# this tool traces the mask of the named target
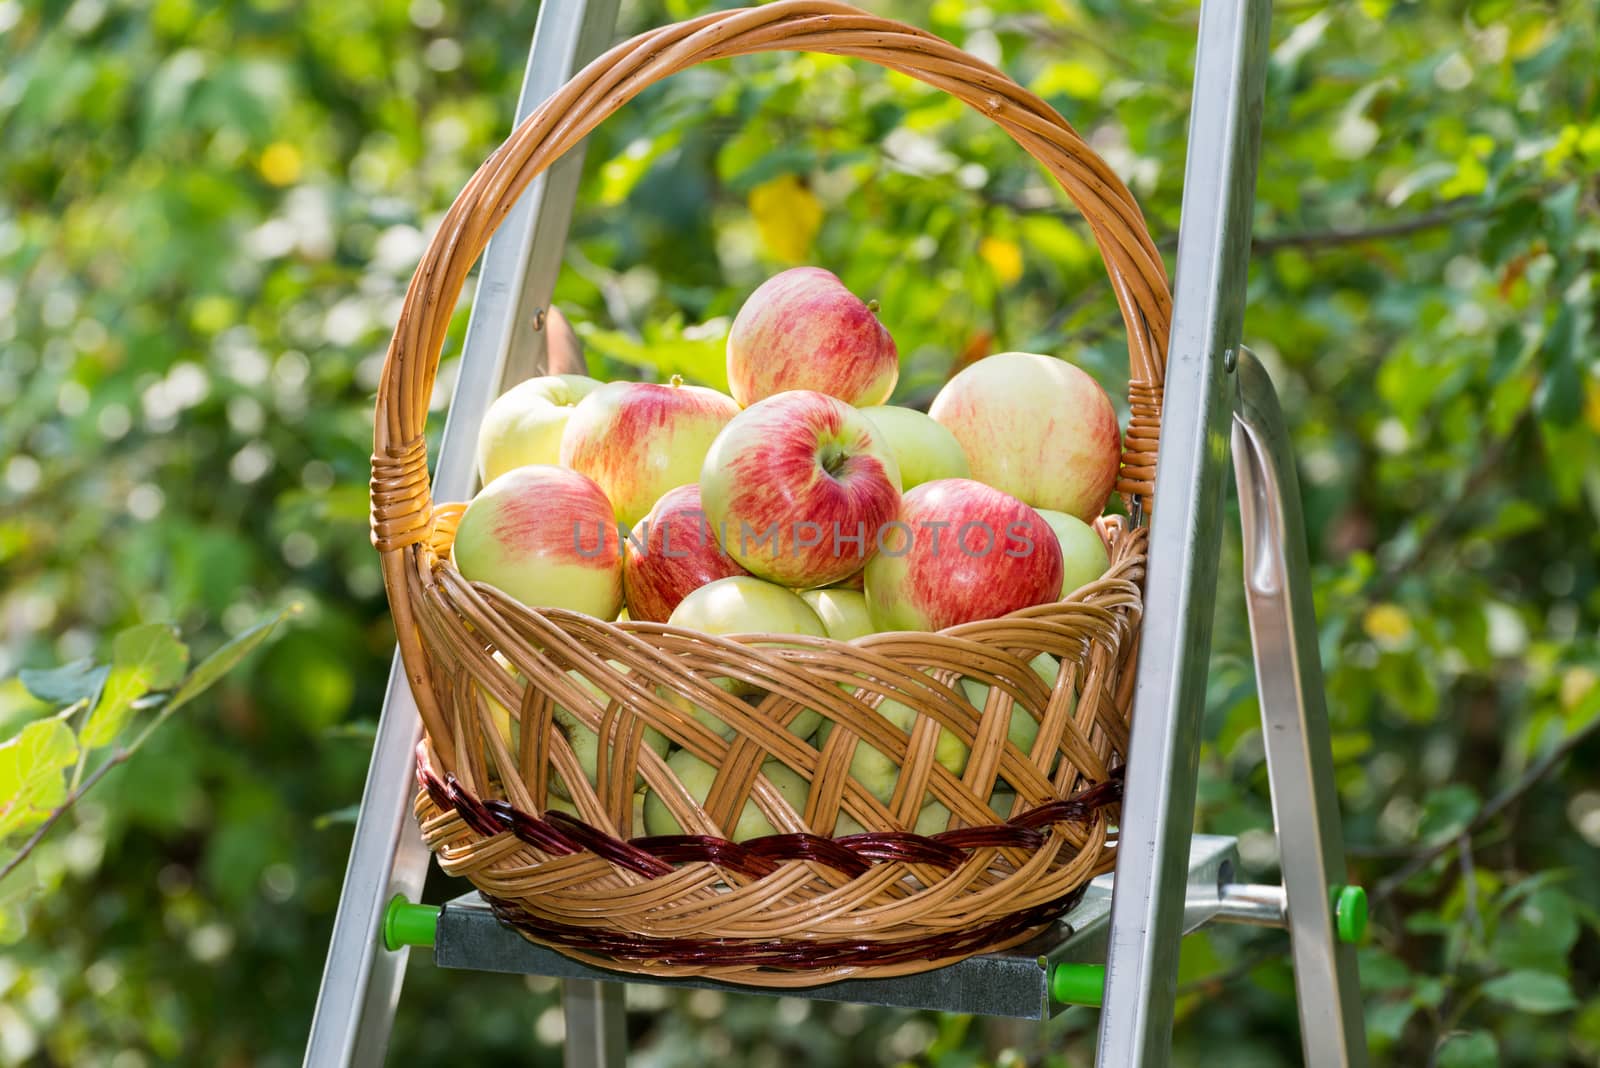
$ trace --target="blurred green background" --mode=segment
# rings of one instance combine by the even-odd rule
[[[15,672],[110,654],[112,635],[135,622],[174,621],[199,655],[293,601],[306,606],[267,649],[163,729],[54,831],[27,876],[26,933],[0,951],[0,1065],[297,1065],[303,1048],[391,648],[392,632],[365,521],[372,390],[403,290],[436,219],[507,129],[537,8],[531,1],[3,0],[0,25],[0,739],[54,709],[28,695]],[[1288,3],[1274,21],[1246,336],[1276,378],[1299,449],[1353,879],[1373,890],[1375,937],[1360,958],[1376,1062],[1452,1068],[1600,1064],[1600,353],[1595,327],[1600,184],[1596,12],[1591,0]],[[761,278],[793,262],[819,262],[880,303],[905,359],[897,400],[924,402],[957,363],[1009,347],[1072,357],[1118,393],[1127,379],[1121,328],[1087,232],[1043,174],[995,128],[925,87],[836,59],[783,54],[698,69],[649,91],[595,135],[557,301],[576,324],[598,376],[718,375],[726,320]],[[1197,5],[1169,0],[866,0],[988,57],[1054,102],[1132,186],[1166,254],[1175,249]],[[633,987],[629,1024],[639,1065],[1089,1065],[1096,1014],[1069,1011],[1046,1032],[977,1020]],[[1216,928],[1186,942],[1175,1064],[1296,1065],[1299,1043],[1282,933]],[[414,957],[394,1042],[393,1064],[559,1064],[560,1017],[551,983],[438,971]],[[1200,808],[1205,829],[1239,834],[1250,877],[1272,878],[1275,855],[1232,526],[1221,579]],[[628,33],[707,9],[703,0],[624,2]],[[465,318],[464,300],[434,404],[441,416]]]

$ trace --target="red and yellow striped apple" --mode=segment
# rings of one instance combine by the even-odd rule
[[[835,583],[858,571],[871,554],[879,527],[893,518],[900,496],[900,476],[891,451],[871,422],[841,400],[815,391],[790,391],[756,403],[733,419],[712,444],[700,475],[701,496],[707,516],[727,552],[753,574],[790,587],[807,588]]]
[[[897,380],[899,368],[896,345],[875,314],[832,273],[814,266],[786,270],[761,284],[743,304],[732,325],[727,344],[727,368],[731,394],[743,407],[788,390],[811,390],[828,394],[853,405],[877,405],[887,401]]]
[[[601,386],[600,382],[582,375],[562,374],[532,378],[515,385],[491,404],[480,426],[478,445],[479,474],[485,485],[512,468],[532,464],[559,464],[563,431],[576,405],[591,392]]]
[[[880,630],[938,630],[974,620],[998,617],[1018,609],[1058,599],[1062,578],[1061,552],[1053,532],[1034,510],[1008,494],[970,479],[946,479],[926,483],[905,494],[893,523],[887,526],[865,571],[865,592],[874,625]]]
[[[610,502],[595,481],[574,471],[546,464],[517,467],[491,482],[469,503],[458,525],[453,548],[453,560],[464,578],[492,585],[529,606],[568,608],[606,620],[615,617],[622,600],[621,556]]]
[[[694,590],[722,578],[749,574],[721,547],[703,513],[699,485],[691,484],[674,488],[661,497],[624,544],[624,589],[630,619],[648,622],[666,622],[681,601]]]
[[[1103,389],[1086,372],[1063,360],[1036,354],[1013,352],[991,355],[963,369],[941,389],[928,413],[956,437],[969,460],[973,478],[1010,494],[1032,506],[1064,512],[1090,523],[1101,514],[1119,472],[1121,440],[1115,409]]]
[[[670,384],[614,382],[600,387],[581,400],[572,413],[562,437],[560,463],[593,478],[611,500],[617,521],[629,526],[638,522],[667,490],[696,481],[709,446],[739,410],[731,398],[712,389],[684,385],[676,375]]]

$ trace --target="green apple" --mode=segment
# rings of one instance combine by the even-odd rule
[[[669,625],[713,635],[782,634],[829,637],[824,622],[806,601],[787,588],[749,576],[732,576],[711,582],[694,590],[683,599],[669,617]]]
[[[673,611],[667,622],[671,625],[714,635],[771,634],[794,634],[827,638],[827,628],[814,610],[792,590],[749,576],[733,576],[713,581],[690,592]],[[675,694],[663,695],[723,738],[731,738],[735,731],[718,717]],[[790,723],[790,732],[807,739],[820,723],[820,714],[806,709]],[[756,686],[722,677],[715,683],[738,696],[758,693]]]
[[[731,740],[737,732],[727,722],[704,707],[696,704],[680,694],[659,686],[656,693],[670,704],[725,740]],[[797,714],[789,724],[789,731],[802,740],[809,740],[822,720],[819,712],[807,709]],[[737,694],[740,689],[750,689],[732,679],[720,678],[713,680],[714,684],[732,694]],[[748,704],[759,701],[762,695],[758,692],[738,695]]]
[[[981,359],[956,374],[939,392],[928,411],[932,418],[955,434],[970,464],[973,478],[1012,495],[1034,507],[1063,511],[1089,522],[1101,514],[1120,470],[1121,436],[1114,407],[1103,389],[1086,373],[1067,361],[1039,354],[1007,352]]]
[[[1008,740],[1025,755],[1029,753],[1037,737],[1039,725],[1032,715],[1013,700],[1008,731]],[[982,713],[988,701],[991,690],[990,686],[974,678],[965,677],[960,680],[961,689],[968,701],[978,713]],[[1053,688],[1059,674],[1059,662],[1049,654],[1041,653],[1030,662],[1030,667],[1048,687]]]
[[[921,810],[913,828],[914,833],[926,836],[942,832],[949,829],[951,813],[947,806],[936,800],[930,800]],[[1015,797],[1013,792],[1006,790],[995,790],[990,796],[989,807],[996,817],[995,822],[999,823],[1009,818]]]
[[[546,464],[517,467],[486,485],[468,505],[459,522],[453,546],[453,559],[463,578],[491,585],[529,606],[564,608],[607,620],[614,618],[622,603],[622,561],[610,503],[596,482],[577,472]]]
[[[715,781],[717,769],[686,750],[678,750],[667,759],[668,765],[696,802],[703,805]],[[809,782],[781,762],[770,760],[762,766],[762,773],[797,813],[803,814],[809,791]],[[654,790],[646,792],[643,813],[643,824],[647,833],[652,836],[682,834],[684,829]],[[775,834],[776,830],[752,798],[745,803],[728,838],[738,841]]]
[[[582,822],[584,818],[577,807],[572,801],[553,793],[547,796],[546,810],[560,812]],[[641,790],[632,795],[632,813],[631,836],[643,835],[645,795]]]
[[[863,738],[857,742],[851,761],[851,775],[877,800],[887,805],[892,797],[900,774],[901,764]],[[935,762],[958,777],[965,768],[970,749],[958,736],[948,729],[942,727],[935,748]],[[878,705],[878,713],[893,726],[909,736],[916,722],[918,713],[907,705],[894,699],[884,698]],[[815,745],[820,751],[834,726],[831,721],[821,725]]]
[[[910,408],[884,405],[859,409],[883,434],[899,466],[904,491],[923,483],[944,478],[970,478],[971,469],[961,444],[952,432],[924,413]]]
[[[513,468],[532,464],[559,464],[562,434],[575,406],[602,383],[583,375],[559,374],[531,378],[513,386],[491,404],[480,425],[478,444],[478,463],[481,480],[485,485]]]
[[[1104,576],[1109,567],[1109,556],[1104,542],[1093,526],[1074,516],[1061,512],[1044,509],[1035,509],[1056,534],[1063,561],[1062,597]]]
[[[799,596],[812,608],[824,624],[828,637],[841,641],[849,641],[875,632],[868,609],[866,598],[862,591],[835,587],[801,591]]]
[[[599,734],[573,712],[558,704],[553,710],[553,719],[574,751],[584,775],[591,785],[598,786],[598,769],[602,758]],[[575,683],[592,696],[602,715],[610,700],[603,690],[577,671],[570,671],[569,676]],[[655,728],[645,727],[643,743],[660,756],[665,756],[669,747],[669,740]],[[552,780],[551,787],[557,793],[570,797],[571,793],[557,774]],[[636,774],[635,788],[642,786],[644,781],[642,775]],[[621,665],[611,662],[614,668],[621,669]]]

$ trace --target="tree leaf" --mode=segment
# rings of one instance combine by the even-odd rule
[[[1475,1031],[1470,1033],[1450,1035],[1439,1048],[1435,1060],[1439,1068],[1496,1068],[1500,1064],[1497,1045],[1493,1036],[1486,1031]]]
[[[165,624],[142,624],[121,632],[114,638],[111,670],[94,710],[80,734],[81,745],[92,748],[109,745],[126,726],[135,701],[150,691],[170,688],[179,682],[188,663],[188,648],[178,639],[175,629]]]
[[[170,697],[162,714],[168,714],[183,706],[213,685],[270,637],[273,630],[286,616],[298,613],[300,606],[294,605],[244,631],[219,648],[203,660]]]
[[[0,946],[19,943],[27,932],[27,913],[26,909],[28,898],[40,888],[36,866],[38,855],[36,851],[27,858],[0,883]],[[0,867],[10,863],[16,853],[0,849]]]
[[[1424,802],[1418,834],[1423,841],[1437,841],[1460,834],[1477,814],[1480,807],[1480,800],[1472,789],[1464,784],[1451,784],[1430,792]]]
[[[1500,976],[1485,983],[1482,990],[1490,999],[1523,1012],[1545,1014],[1564,1012],[1576,1006],[1577,1002],[1568,982],[1564,977],[1540,971],[1518,970]]]
[[[85,658],[51,669],[22,669],[17,675],[29,693],[40,700],[59,706],[71,705],[81,700],[92,699],[100,692],[110,668],[104,665],[96,665],[91,659]]]
[[[0,839],[36,826],[67,796],[63,770],[76,762],[79,750],[70,728],[60,717],[53,717],[30,723],[17,735],[0,747]]]

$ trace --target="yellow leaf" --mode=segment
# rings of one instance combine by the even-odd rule
[[[1095,69],[1080,61],[1068,60],[1049,66],[1035,89],[1044,96],[1060,92],[1079,99],[1094,99],[1101,89],[1102,79]]]
[[[1380,603],[1369,608],[1363,616],[1362,624],[1365,633],[1382,647],[1391,649],[1405,645],[1413,636],[1413,626],[1408,613],[1403,608],[1391,603]]]
[[[1014,241],[992,237],[985,237],[979,244],[978,253],[1003,285],[1012,285],[1020,279],[1023,271],[1022,250]]]
[[[763,244],[773,258],[786,262],[797,262],[804,259],[821,224],[823,209],[821,202],[794,174],[778,177],[755,187],[749,195],[748,206],[755,220]]]
[[[1586,378],[1584,385],[1584,418],[1586,423],[1595,433],[1600,434],[1600,379],[1592,375]]]
[[[1562,709],[1572,711],[1591,694],[1600,683],[1600,677],[1593,668],[1582,665],[1578,665],[1567,669],[1562,676],[1559,689],[1559,698]]]
[[[258,166],[263,177],[270,183],[277,186],[287,186],[298,180],[302,172],[302,155],[294,145],[284,142],[274,142],[263,151]]]
[[[1473,156],[1463,156],[1458,161],[1458,169],[1456,175],[1444,183],[1440,188],[1440,195],[1447,199],[1481,194],[1487,186],[1488,172],[1481,162]]]

